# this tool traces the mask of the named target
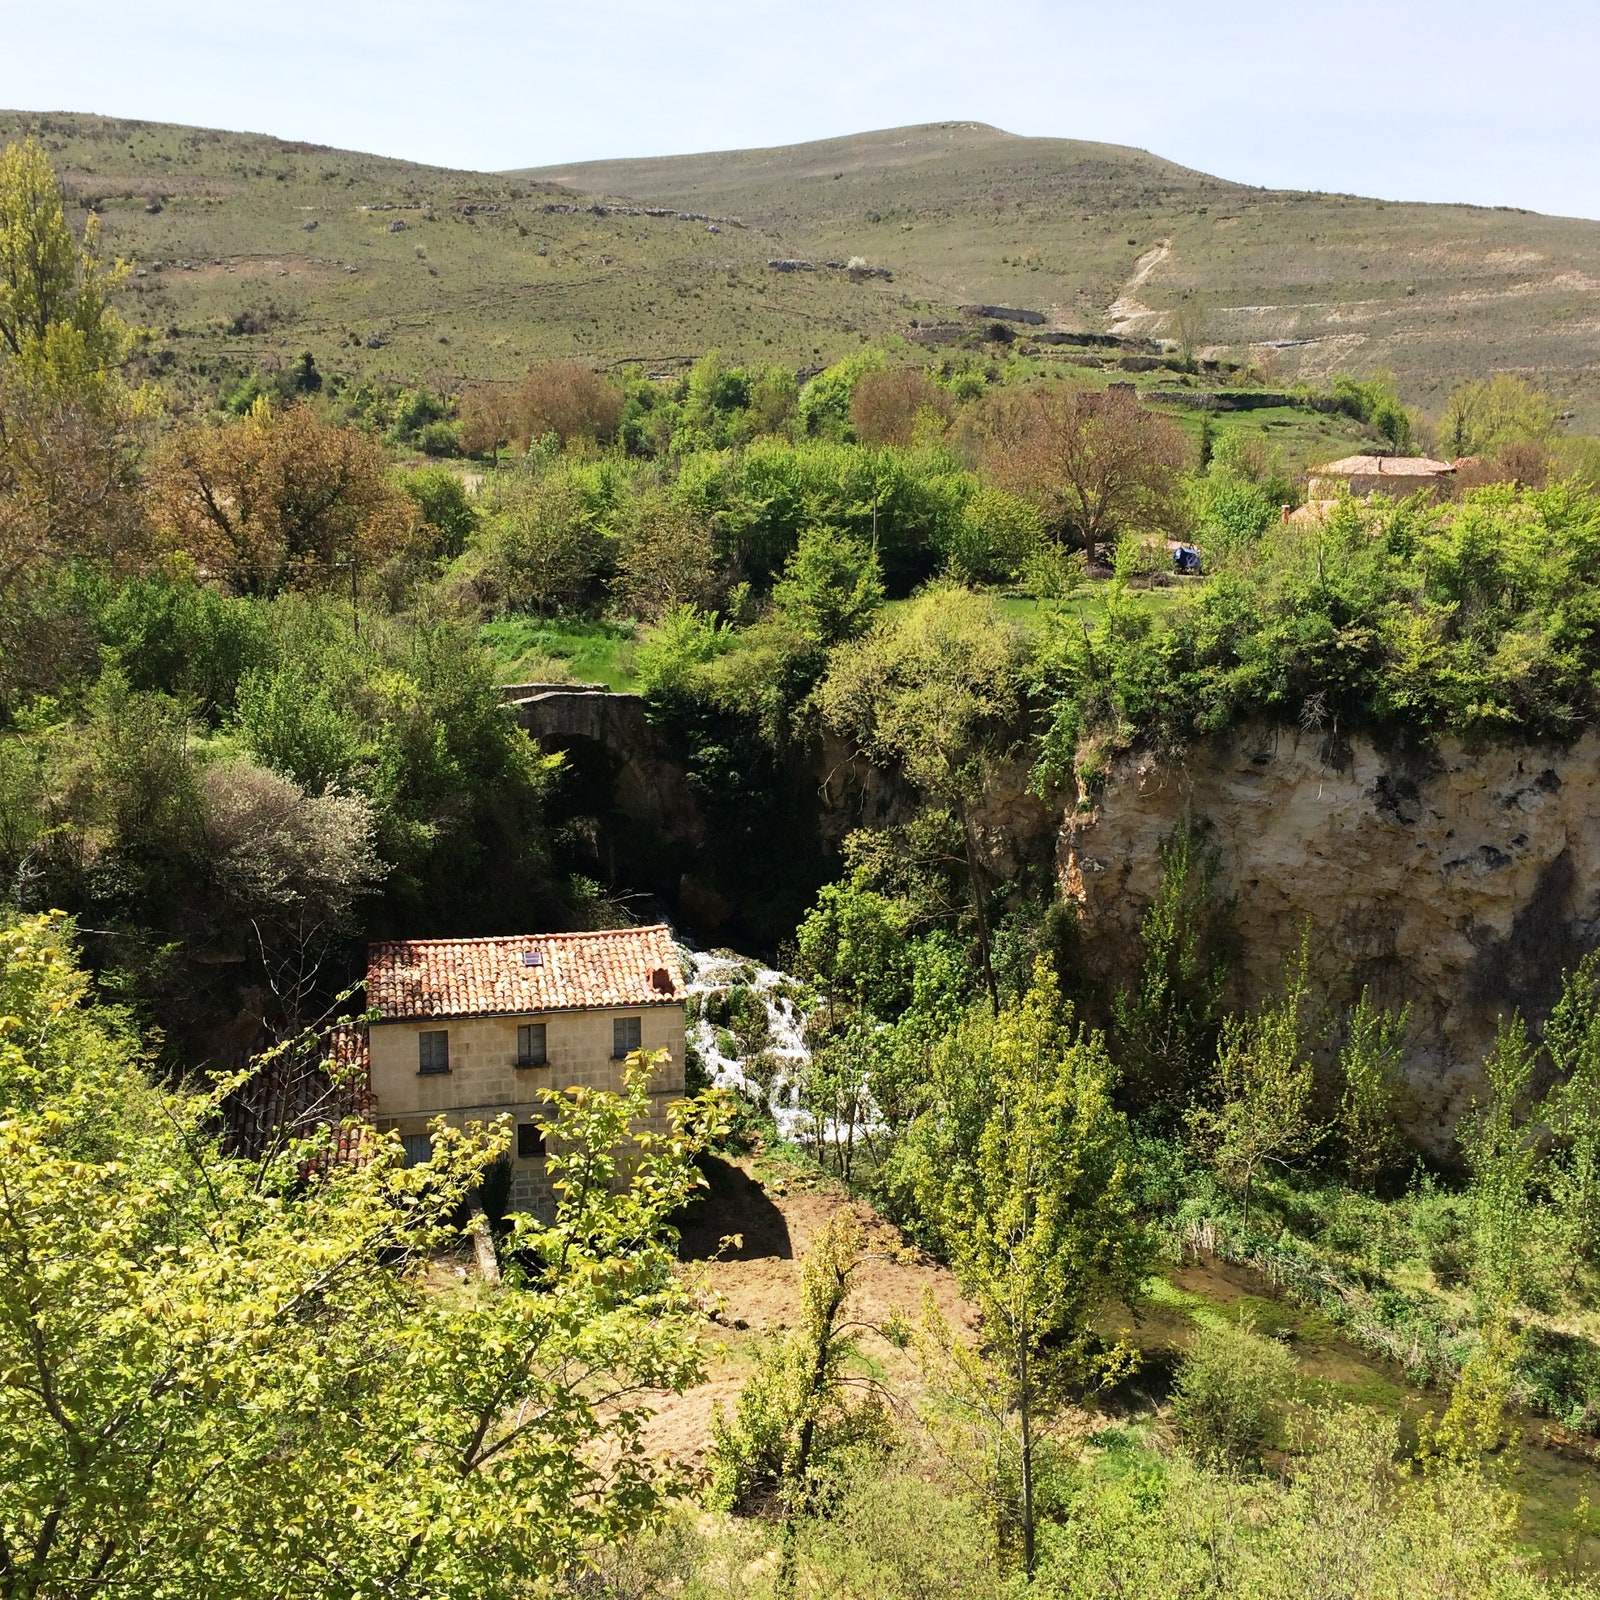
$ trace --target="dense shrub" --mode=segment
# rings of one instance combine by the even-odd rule
[[[601,578],[614,564],[615,541],[607,525],[608,497],[599,491],[591,473],[554,471],[540,474],[519,474],[497,485],[477,568],[479,597],[490,610],[529,611],[540,615],[585,609],[599,600]]]
[[[1174,747],[1250,716],[1281,716],[1312,730],[1365,724],[1423,735],[1519,732],[1548,738],[1573,735],[1596,712],[1600,632],[1600,499],[1561,483],[1538,493],[1504,486],[1473,493],[1461,507],[1434,508],[1424,500],[1343,502],[1323,521],[1271,525],[1249,560],[1222,573],[1158,629],[1149,612],[1112,590],[1100,626],[1088,636],[1065,619],[1040,653],[1040,687],[1055,703],[1055,729],[1047,747],[1046,773],[1061,775],[1083,736],[1097,732],[1114,745],[1138,739]]]
[[[1202,1461],[1221,1466],[1242,1466],[1258,1460],[1262,1450],[1276,1439],[1282,1403],[1291,1395],[1295,1363],[1281,1345],[1257,1335],[1247,1324],[1203,1326],[1178,1368],[1173,1401],[1174,1415],[1185,1443]]]
[[[849,412],[852,430],[857,440],[866,445],[911,446],[920,430],[938,437],[953,414],[955,404],[949,390],[912,368],[866,372],[856,381],[851,395]]]
[[[798,420],[807,436],[828,439],[844,439],[850,437],[850,409],[855,386],[867,373],[881,370],[885,364],[883,354],[875,349],[867,349],[843,359],[813,377],[801,388],[798,399]]]
[[[459,556],[476,531],[478,523],[477,514],[460,473],[434,466],[405,474],[401,478],[401,488],[416,503],[421,521],[436,554],[448,558]]]
[[[227,596],[182,570],[119,582],[85,582],[99,637],[132,688],[179,697],[191,703],[201,717],[213,724],[231,709],[240,680],[246,672],[271,660],[276,652],[268,610],[245,599]]]
[[[553,433],[564,444],[581,438],[605,444],[615,436],[624,409],[622,391],[579,362],[546,363],[531,369],[509,402],[510,438],[524,447]]]

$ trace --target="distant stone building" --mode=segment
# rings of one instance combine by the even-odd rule
[[[1310,501],[1335,499],[1343,491],[1358,496],[1382,494],[1401,499],[1430,485],[1448,492],[1454,481],[1456,469],[1452,464],[1423,457],[1401,457],[1354,455],[1311,469],[1308,474],[1307,497]]]
[[[652,1082],[651,1128],[667,1128],[666,1105],[685,1092],[686,986],[671,932],[665,925],[592,932],[379,943],[369,947],[368,1005],[377,1015],[369,1026],[370,1115],[379,1132],[398,1131],[411,1164],[426,1162],[432,1152],[427,1123],[442,1114],[451,1126],[490,1121],[508,1112],[515,1120],[511,1205],[517,1209],[546,1210],[552,1201],[539,1118],[549,1115],[539,1091],[584,1086],[613,1091],[622,1087],[624,1058],[634,1050],[668,1051],[669,1062]]]

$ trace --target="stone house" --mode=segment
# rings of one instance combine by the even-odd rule
[[[1330,501],[1336,499],[1341,490],[1363,497],[1376,493],[1402,499],[1422,488],[1431,486],[1448,493],[1454,481],[1456,469],[1452,464],[1423,457],[1403,457],[1356,455],[1309,469],[1307,491],[1308,501]]]
[[[511,1205],[518,1209],[546,1210],[554,1198],[546,1176],[542,1090],[584,1086],[613,1091],[622,1087],[624,1058],[634,1050],[668,1051],[669,1063],[651,1082],[651,1128],[667,1128],[667,1103],[684,1095],[686,983],[669,928],[656,925],[596,932],[390,942],[369,946],[368,978],[370,1115],[379,1132],[398,1131],[411,1164],[429,1159],[428,1123],[442,1114],[453,1127],[488,1121],[509,1113],[515,1121]]]

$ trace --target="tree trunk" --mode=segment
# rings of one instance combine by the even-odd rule
[[[469,1211],[470,1217],[469,1230],[472,1234],[477,1264],[483,1280],[490,1284],[500,1284],[501,1275],[489,1220],[475,1190],[470,1200]]]
[[[1021,1361],[1021,1383],[1019,1387],[1019,1404],[1021,1427],[1021,1467],[1023,1550],[1025,1575],[1031,1583],[1036,1567],[1033,1468],[1032,1452],[1033,1448],[1030,1382],[1025,1349]]]

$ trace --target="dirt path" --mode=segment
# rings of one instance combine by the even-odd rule
[[[731,1408],[753,1364],[762,1336],[792,1328],[798,1316],[801,1260],[819,1230],[838,1209],[850,1205],[860,1220],[870,1256],[860,1272],[851,1311],[854,1321],[880,1326],[896,1311],[916,1321],[928,1292],[951,1323],[971,1336],[976,1330],[976,1314],[961,1298],[952,1273],[907,1246],[899,1231],[831,1181],[774,1177],[748,1158],[711,1163],[710,1188],[683,1228],[684,1271],[709,1314],[703,1337],[708,1359],[708,1381],[682,1396],[665,1399],[645,1433],[649,1452],[697,1466],[709,1441],[713,1406]],[[915,1358],[872,1331],[864,1332],[860,1342],[866,1363],[895,1393],[910,1394],[919,1386]],[[741,1242],[718,1252],[721,1239],[736,1235]]]
[[[1109,332],[1121,335],[1142,332],[1141,324],[1165,315],[1146,306],[1136,298],[1136,292],[1146,284],[1154,273],[1172,254],[1171,239],[1165,239],[1139,257],[1132,275],[1108,308]]]

